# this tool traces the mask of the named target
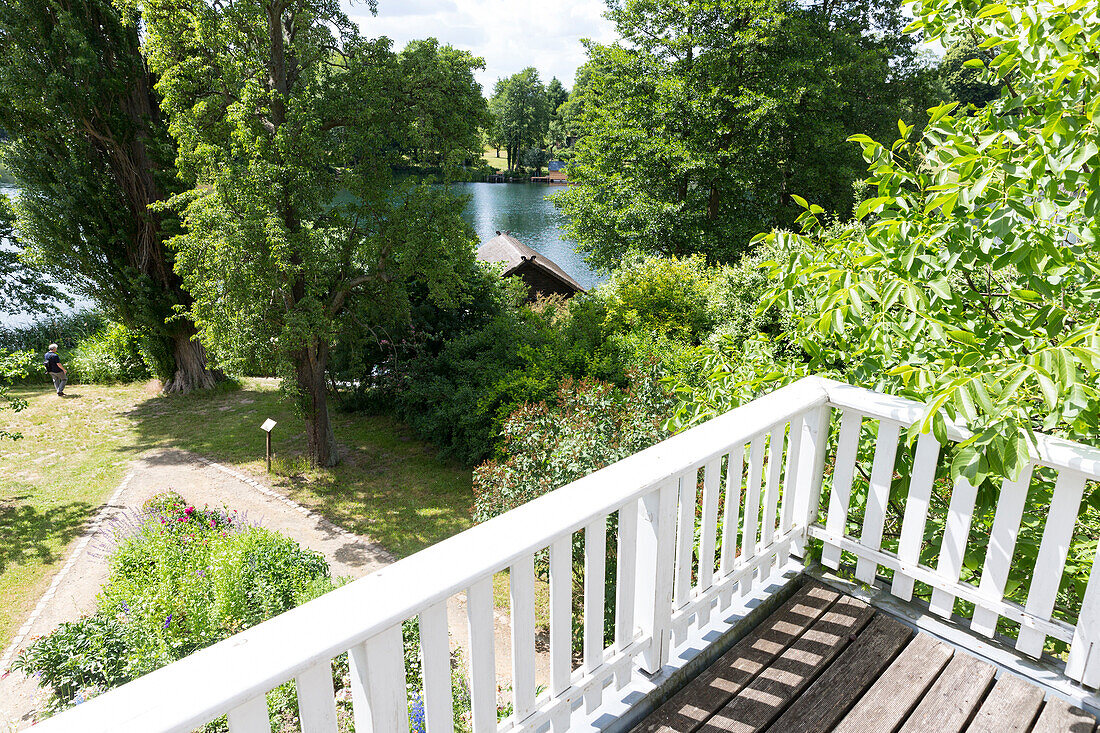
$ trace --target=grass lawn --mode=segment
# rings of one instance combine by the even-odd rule
[[[460,465],[439,460],[432,448],[414,439],[405,426],[389,417],[334,413],[334,428],[343,452],[342,464],[328,472],[310,470],[301,457],[304,447],[301,421],[281,397],[273,380],[245,380],[242,387],[184,396],[161,396],[144,385],[71,385],[66,390],[71,399],[59,399],[45,386],[15,388],[12,395],[29,399],[29,409],[17,414],[4,413],[4,420],[25,436],[21,441],[0,444],[0,599],[0,648],[6,645],[43,591],[66,554],[66,549],[120,482],[132,457],[154,447],[179,447],[261,475],[265,474],[263,435],[258,426],[269,416],[279,422],[274,432],[275,472],[266,482],[351,531],[367,535],[401,558],[470,526],[471,473]]]
[[[497,150],[486,145],[483,158],[486,162],[497,171],[502,171],[507,169],[507,159],[506,154],[497,157]]]

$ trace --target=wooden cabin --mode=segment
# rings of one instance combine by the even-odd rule
[[[477,259],[484,262],[495,263],[503,262],[505,266],[503,277],[515,276],[521,278],[528,287],[529,292],[528,301],[534,301],[538,296],[559,295],[570,297],[579,292],[584,292],[584,288],[553,261],[516,239],[508,233],[502,233],[498,231],[495,237],[480,247],[477,252]]]

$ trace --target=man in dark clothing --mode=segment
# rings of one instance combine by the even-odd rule
[[[50,376],[56,389],[58,396],[64,396],[64,388],[67,378],[67,373],[64,367],[60,362],[60,358],[57,352],[58,344],[50,344],[49,350],[45,356],[45,367],[47,372]]]

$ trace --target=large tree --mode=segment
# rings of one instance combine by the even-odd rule
[[[468,133],[424,117],[430,105],[411,108],[403,103],[410,88],[403,62],[391,51],[389,39],[366,41],[333,0],[147,0],[148,49],[179,151],[178,167],[194,188],[173,201],[183,209],[186,231],[175,239],[180,269],[196,299],[190,311],[219,360],[251,359],[250,344],[265,344],[284,373],[283,385],[297,397],[306,422],[308,458],[325,467],[339,461],[327,400],[326,369],[338,319],[353,299],[366,298],[378,309],[397,309],[407,298],[407,283],[417,279],[437,303],[454,300],[456,264],[473,258],[471,235],[461,217],[461,201],[445,187],[393,183],[392,167],[405,161],[400,152],[419,145],[426,131],[444,161],[470,144]]]
[[[489,103],[496,129],[493,137],[502,141],[507,151],[508,170],[514,170],[522,150],[543,144],[549,123],[548,96],[536,69],[529,67],[514,75],[497,81],[492,98]]]
[[[184,391],[214,385],[216,375],[207,368],[206,355],[192,320],[176,313],[192,303],[173,267],[173,255],[164,242],[177,226],[174,217],[155,207],[171,193],[174,177],[172,144],[161,118],[152,76],[141,53],[138,16],[104,0],[11,0],[0,4],[0,125],[12,137],[3,159],[19,182],[18,229],[22,241],[39,264],[59,280],[90,296],[123,323],[140,332],[166,391]]]
[[[575,147],[569,178],[578,184],[557,198],[567,216],[569,232],[597,266],[612,267],[629,251],[679,255],[701,251],[714,261],[738,257],[756,232],[775,226],[791,226],[798,214],[791,192],[809,192],[836,216],[848,215],[853,202],[852,184],[861,174],[860,158],[843,143],[852,132],[883,131],[893,125],[906,97],[915,66],[914,41],[901,35],[901,2],[753,0],[624,0],[609,11],[622,39],[618,44],[589,46],[590,59],[573,92],[583,103],[565,105],[568,119],[584,135]]]

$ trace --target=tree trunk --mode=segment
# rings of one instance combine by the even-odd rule
[[[328,353],[328,345],[316,343],[293,354],[296,380],[304,415],[307,439],[307,451],[309,459],[314,466],[329,467],[336,465],[339,461],[334,434],[327,406],[327,386],[325,378]]]
[[[187,393],[197,389],[205,389],[214,387],[223,377],[221,373],[208,368],[205,350],[201,343],[193,339],[196,332],[190,327],[187,331],[173,335],[173,356],[176,370],[172,378],[165,383],[163,389],[163,393]]]

